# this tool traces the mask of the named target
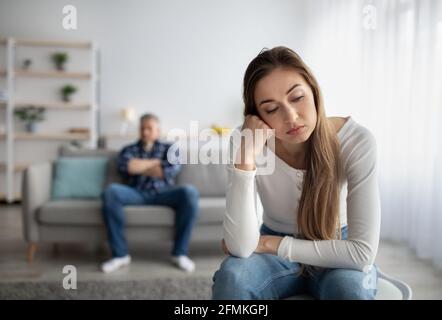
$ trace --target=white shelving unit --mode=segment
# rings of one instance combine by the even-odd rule
[[[0,102],[0,111],[5,113],[5,122],[6,132],[0,135],[0,144],[5,144],[5,162],[0,163],[0,172],[2,179],[0,183],[5,184],[6,194],[0,193],[0,200],[5,200],[9,203],[20,199],[15,186],[16,175],[21,173],[32,161],[19,163],[15,161],[15,145],[25,140],[54,142],[55,141],[85,141],[89,147],[94,148],[98,145],[98,85],[99,81],[98,68],[98,48],[94,42],[77,42],[10,38],[0,38],[0,46],[5,46],[6,58],[6,69],[0,69],[0,77],[6,80],[6,86],[7,102]],[[87,112],[89,116],[87,125],[88,133],[52,132],[40,132],[36,133],[18,132],[14,127],[14,111],[29,105],[35,105],[46,108],[46,112],[61,112],[65,111],[76,112]],[[89,64],[88,71],[23,70],[16,68],[16,50],[22,47],[48,47],[68,51],[72,49],[88,50]],[[73,79],[80,81],[89,81],[90,85],[89,101],[68,103],[57,101],[38,101],[31,98],[25,101],[15,100],[16,84],[22,78],[27,78],[33,81],[42,81],[42,79],[62,79],[66,80]],[[87,126],[81,123],[82,128]]]

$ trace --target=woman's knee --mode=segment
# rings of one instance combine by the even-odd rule
[[[248,258],[239,258],[232,256],[228,256],[221,264],[219,269],[216,274],[216,275],[225,279],[227,278],[232,279],[236,281],[239,280],[240,276],[244,271],[247,267],[249,263]]]
[[[248,275],[252,272],[251,268],[253,264],[253,255],[248,258],[239,258],[231,256],[227,257],[222,263],[220,267],[213,276],[213,299],[253,299],[252,295],[253,293],[251,289],[253,285],[253,280]]]
[[[322,281],[320,292],[320,299],[329,300],[374,300],[377,292],[376,285],[377,281],[376,277],[376,273],[365,273],[356,270],[342,269],[336,269],[329,272]]]

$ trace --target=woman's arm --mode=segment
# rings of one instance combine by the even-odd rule
[[[283,238],[283,237],[278,236],[266,235],[261,235],[259,238],[258,246],[255,250],[256,253],[267,253],[276,255],[280,243]],[[230,255],[230,253],[226,246],[224,238],[223,240],[222,238],[221,245],[223,251],[226,255]]]
[[[226,197],[226,212],[223,225],[224,239],[228,250],[233,255],[245,258],[250,256],[257,248],[260,236],[259,227],[259,221],[257,215],[257,195],[255,177],[257,170],[255,164],[255,159],[262,151],[268,139],[274,135],[274,131],[256,115],[247,115],[241,130],[235,130],[230,138],[229,151],[228,178],[228,183]]]
[[[348,240],[329,240],[315,241],[296,239],[292,237],[284,237],[279,246],[277,254],[283,258],[305,264],[330,268],[350,268],[365,271],[367,267],[374,263],[378,247],[380,228],[380,205],[377,174],[377,158],[375,137],[366,129],[362,126],[353,132],[354,136],[352,142],[342,146],[345,157],[343,155],[344,169],[348,183],[347,206]]]
[[[227,166],[228,181],[226,197],[226,211],[223,223],[223,233],[225,245],[230,253],[235,256],[243,258],[247,258],[254,252],[257,247],[259,239],[259,224],[257,214],[256,201],[257,201],[255,180],[256,168],[252,170],[242,170],[235,167],[236,154],[241,146],[235,143],[234,134],[241,134],[237,131],[230,137],[229,152],[229,163]]]

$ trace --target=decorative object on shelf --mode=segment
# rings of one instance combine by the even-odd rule
[[[73,128],[70,128],[68,131],[69,133],[82,134],[88,135],[90,132],[89,128],[77,127]]]
[[[220,125],[213,124],[211,127],[212,130],[216,132],[219,136],[224,136],[230,134],[231,130],[230,128],[224,127],[218,126]]]
[[[57,70],[61,71],[65,71],[65,63],[68,62],[69,58],[68,54],[64,52],[57,52],[52,55],[52,60],[54,63]]]
[[[24,59],[22,64],[22,68],[23,70],[27,70],[31,67],[32,63],[32,60],[28,58],[29,59]]]
[[[43,121],[44,120],[45,108],[33,106],[31,104],[30,106],[16,110],[14,112],[17,117],[25,123],[25,128],[27,132],[34,133],[37,131],[37,122]]]
[[[69,147],[73,147],[79,149],[85,149],[84,145],[81,141],[77,140],[75,140],[71,141],[68,145]]]
[[[89,136],[90,134],[90,130],[89,128],[79,127],[72,127],[68,129],[67,132],[71,134],[80,134],[85,136]],[[85,149],[84,143],[81,139],[77,140],[72,140],[70,141],[69,146],[77,148]]]
[[[122,109],[120,114],[122,121],[122,123],[120,129],[120,135],[127,135],[130,124],[136,121],[136,112],[135,108],[129,106]]]
[[[77,91],[77,89],[75,86],[71,85],[66,85],[61,88],[61,90],[62,100],[65,102],[70,102],[71,100],[71,95]]]

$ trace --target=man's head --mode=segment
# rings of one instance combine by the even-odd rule
[[[140,121],[140,139],[145,143],[152,143],[159,138],[160,134],[160,127],[159,118],[153,114],[148,113],[150,114],[145,114],[141,116]]]

